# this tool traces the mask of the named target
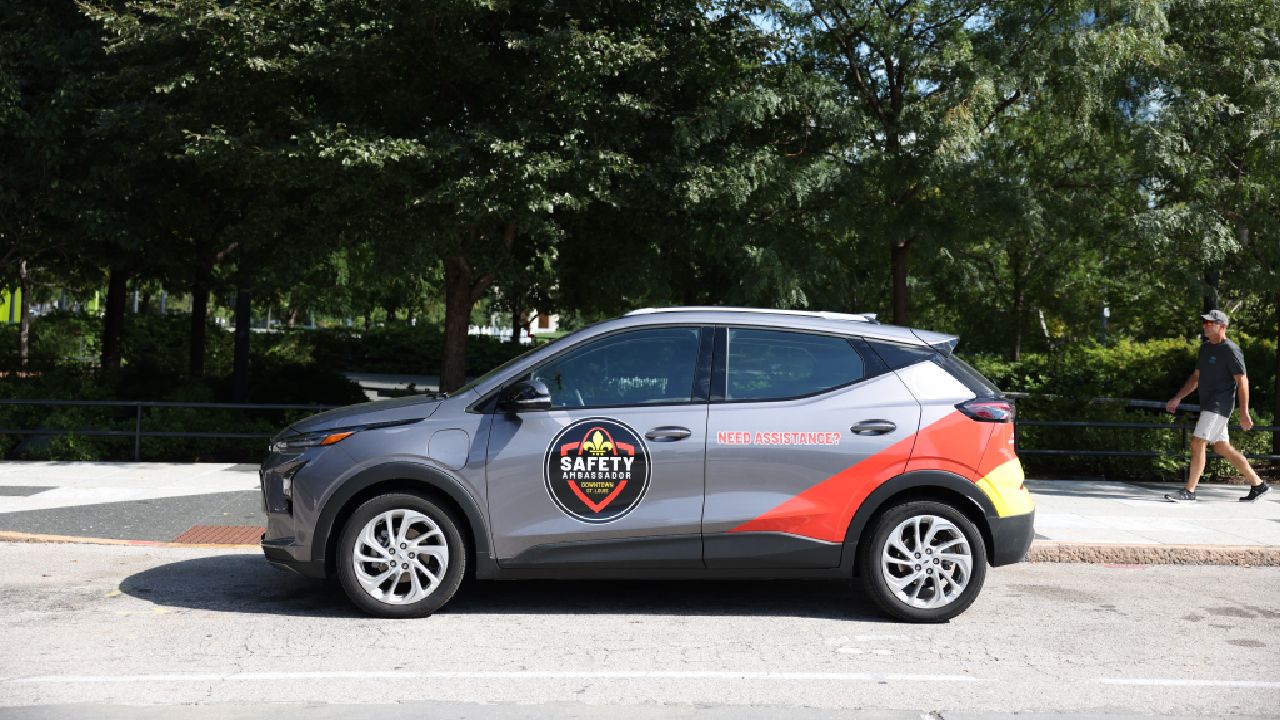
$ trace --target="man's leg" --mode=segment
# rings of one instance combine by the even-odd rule
[[[1246,457],[1231,445],[1229,441],[1214,442],[1214,451],[1224,458],[1254,486],[1258,486],[1262,481],[1248,462]],[[1203,469],[1203,460],[1201,466]]]
[[[1190,444],[1190,466],[1188,480],[1186,486],[1187,492],[1194,492],[1205,467],[1207,440],[1203,438],[1192,436]]]

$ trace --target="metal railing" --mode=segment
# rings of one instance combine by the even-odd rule
[[[142,438],[262,439],[273,437],[275,432],[223,432],[142,430],[143,410],[154,408],[223,410],[309,410],[315,412],[341,407],[337,405],[301,404],[207,403],[185,402],[129,401],[53,400],[43,399],[0,399],[0,405],[25,405],[55,407],[72,406],[134,408],[134,425],[132,430],[107,430],[96,428],[74,428],[0,429],[0,435],[43,436],[71,435],[89,437],[132,437],[134,442],[134,461],[140,460]]]
[[[1024,448],[1019,438],[1020,433],[1015,430],[1014,436],[1015,452],[1019,457],[1028,456],[1122,457],[1141,458],[1176,458],[1189,462],[1191,432],[1195,426],[1194,420],[1188,421],[1184,418],[1200,411],[1200,406],[1192,404],[1180,404],[1174,414],[1176,422],[1072,421],[1042,420],[1024,420],[1015,418],[1015,428],[1028,427],[1160,430],[1180,433],[1180,448],[1176,451],[1139,451]],[[1104,398],[1099,400],[1112,402],[1129,408],[1165,410],[1165,403],[1143,400],[1124,400]],[[1280,454],[1243,453],[1245,458],[1252,460],[1280,461]],[[1280,426],[1262,426],[1254,425],[1250,432],[1280,432]],[[1007,396],[1015,400],[1032,397],[1024,393],[1008,393]],[[1207,450],[1207,458],[1216,457],[1211,444]],[[1242,431],[1240,425],[1233,425],[1229,427],[1233,431]],[[1183,468],[1184,479],[1189,471],[1189,465]]]
[[[20,399],[0,399],[0,405],[112,407],[134,409],[134,424],[132,430],[107,430],[96,428],[75,428],[0,429],[0,435],[70,435],[90,437],[133,437],[134,461],[140,460],[141,440],[145,438],[264,439],[275,435],[269,432],[214,432],[142,430],[144,410],[154,408],[263,411],[268,410],[307,410],[315,412],[336,408],[341,405],[165,402],[155,401],[111,401]],[[1020,456],[1057,456],[1153,458],[1166,457],[1188,459],[1190,435],[1195,423],[1182,420],[1187,414],[1200,411],[1198,405],[1180,405],[1175,417],[1180,420],[1170,423],[1102,421],[1015,420],[1015,427],[1085,428],[1160,430],[1180,433],[1181,442],[1179,451],[1139,451],[1029,448],[1021,446],[1020,433],[1014,432],[1015,451]],[[1163,409],[1164,403],[1140,400],[1114,400],[1130,408]],[[1246,459],[1280,461],[1280,454],[1245,454]],[[1254,426],[1253,432],[1280,432],[1280,426]],[[1016,400],[1032,397],[1024,393],[1007,393],[1007,397]],[[1232,430],[1241,430],[1237,424]]]

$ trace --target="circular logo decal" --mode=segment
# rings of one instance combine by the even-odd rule
[[[589,418],[572,423],[559,432],[548,447],[544,463],[544,481],[550,497],[563,512],[583,522],[597,524],[613,522],[628,514],[640,503],[648,488],[651,475],[650,456],[644,441],[635,430],[618,420],[607,418]]]

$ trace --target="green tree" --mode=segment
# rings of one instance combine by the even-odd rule
[[[165,202],[158,212],[143,203],[132,215],[134,225],[155,228],[148,250],[176,276],[189,283],[193,293],[191,372],[198,375],[203,369],[203,333],[209,288],[221,277],[235,289],[236,339],[233,396],[244,400],[248,391],[250,320],[253,294],[287,286],[310,267],[328,237],[310,203],[323,183],[310,159],[297,152],[297,141],[309,96],[293,55],[288,52],[289,4],[254,2],[229,4],[213,0],[181,0],[173,2],[99,3],[84,6],[107,34],[108,48],[121,69],[111,80],[116,89],[115,102],[103,109],[104,122],[116,130],[115,143],[131,150],[124,162],[130,198],[159,198]]]
[[[905,325],[908,319],[908,261],[911,248],[951,233],[956,214],[948,203],[983,138],[997,131],[996,123],[1037,90],[1042,74],[1030,71],[1057,60],[1048,53],[1066,46],[1060,40],[1081,28],[1081,19],[1095,4],[1065,0],[1054,2],[972,2],[968,0],[903,0],[895,2],[844,0],[812,0],[772,5],[770,15],[789,36],[788,62],[811,63],[815,72],[828,79],[833,92],[832,113],[816,120],[837,138],[830,151],[845,164],[840,193],[844,226],[873,247],[888,248],[893,322]]]
[[[95,194],[92,137],[94,93],[92,74],[102,61],[102,48],[93,27],[70,1],[14,0],[0,7],[0,281],[17,283],[22,295],[19,357],[24,366],[29,355],[30,321],[28,307],[34,288],[33,277],[49,266],[67,268],[86,236],[83,215],[92,213]]]
[[[1276,235],[1280,222],[1280,96],[1280,2],[1178,0],[1169,7],[1169,60],[1159,71],[1151,101],[1154,117],[1148,137],[1156,203],[1149,222],[1171,251],[1192,267],[1205,267],[1207,308],[1232,299],[1247,311],[1249,298],[1259,298],[1258,310],[1249,318],[1255,324],[1272,322],[1270,334],[1280,337],[1280,246]],[[1219,276],[1228,290],[1219,298]],[[1263,304],[1270,304],[1272,312],[1263,314]],[[1276,394],[1276,410],[1280,412],[1280,394]],[[1274,447],[1280,454],[1280,435]]]

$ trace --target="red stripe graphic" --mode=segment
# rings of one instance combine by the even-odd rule
[[[920,470],[943,470],[952,472],[975,482],[1004,461],[1002,452],[984,452],[995,429],[1004,425],[976,422],[958,412],[952,412],[874,455],[866,458],[747,522],[733,528],[730,532],[780,532],[832,542],[841,542],[855,513],[869,494],[886,481],[907,471]],[[1007,439],[1007,430],[996,434],[996,440]]]

